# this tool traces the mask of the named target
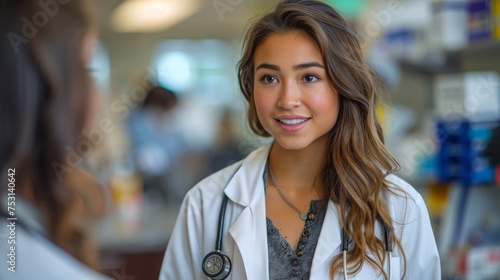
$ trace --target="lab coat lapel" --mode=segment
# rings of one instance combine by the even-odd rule
[[[229,198],[235,203],[239,204],[244,208],[229,229],[229,234],[234,240],[241,254],[246,275],[246,279],[268,279],[268,257],[265,200],[265,190],[262,177],[264,170],[269,150],[269,146],[265,146],[251,154],[243,163],[240,169],[234,176],[230,183],[226,187],[225,192]]]
[[[331,201],[329,201],[322,228],[313,259],[311,270],[311,278],[312,280],[314,275],[322,274],[321,270],[326,273],[325,266],[325,262],[330,262],[332,255],[340,253],[341,237],[341,222],[339,218],[339,210],[337,205]],[[313,279],[321,279],[316,277]]]

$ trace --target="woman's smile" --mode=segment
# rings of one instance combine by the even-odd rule
[[[299,131],[307,125],[310,118],[294,115],[285,115],[275,118],[275,119],[283,130],[284,131],[288,133],[293,133]]]

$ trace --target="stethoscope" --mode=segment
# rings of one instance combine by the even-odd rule
[[[227,278],[231,270],[231,261],[227,255],[222,254],[222,234],[224,226],[226,208],[227,210],[228,198],[224,193],[224,196],[219,216],[217,236],[215,250],[207,254],[204,258],[202,262],[202,269],[205,275],[215,280],[221,280]]]
[[[225,214],[228,202],[228,198],[226,194],[224,196],[219,215],[217,231],[217,237],[215,246],[215,250],[207,254],[202,261],[202,269],[205,275],[214,280],[222,280],[227,278],[231,271],[231,261],[229,257],[222,253],[222,243],[225,219]],[[376,219],[383,225],[385,246],[388,257],[388,273],[389,280],[391,279],[391,252],[393,251],[392,240],[392,232],[390,228],[382,219],[378,214]],[[342,236],[341,241],[341,245],[343,257],[343,269],[344,279],[348,279],[347,274],[347,253],[350,242],[349,236],[342,227],[341,234]],[[240,168],[238,167],[236,171]]]

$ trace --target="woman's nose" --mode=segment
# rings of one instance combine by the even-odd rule
[[[300,89],[298,87],[296,83],[290,82],[289,83],[285,83],[280,90],[280,95],[278,101],[278,107],[288,110],[301,105],[300,93]]]

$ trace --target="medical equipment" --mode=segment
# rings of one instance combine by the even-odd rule
[[[202,262],[202,267],[204,274],[212,279],[217,280],[221,280],[227,278],[231,270],[231,262],[228,256],[222,254],[222,231],[224,230],[225,214],[228,202],[228,198],[224,193],[224,198],[222,204],[219,217],[217,236],[215,250],[206,255]]]
[[[391,280],[391,252],[393,251],[392,238],[392,232],[390,228],[383,220],[380,215],[377,215],[377,220],[382,224],[384,232],[384,238],[388,261],[388,279]],[[341,248],[343,256],[343,271],[344,279],[348,279],[347,274],[347,253],[350,241],[349,235],[345,231],[343,227],[341,231],[342,236],[341,241]]]
[[[219,215],[217,236],[215,250],[205,256],[202,262],[202,269],[205,275],[214,280],[222,280],[227,278],[231,270],[231,262],[228,256],[222,254],[222,233],[224,229],[225,217],[228,202],[228,198],[224,193],[224,196]],[[378,214],[377,219],[383,225],[385,246],[388,257],[388,278],[391,279],[391,268],[390,255],[393,250],[392,239],[392,232],[390,228],[382,219]],[[347,264],[346,257],[350,241],[349,237],[342,227],[341,233],[342,235],[341,242],[341,246],[343,257],[343,269],[344,279],[348,279],[347,274]]]

